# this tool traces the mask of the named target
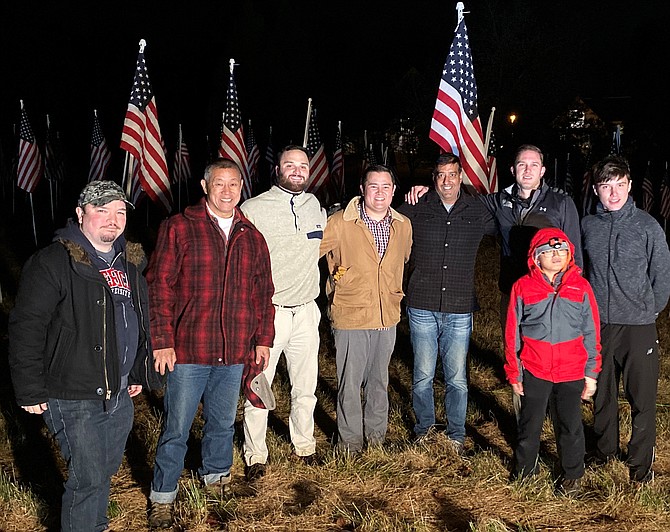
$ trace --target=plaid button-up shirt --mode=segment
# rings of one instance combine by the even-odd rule
[[[390,236],[391,220],[392,218],[390,208],[387,213],[381,221],[376,221],[370,218],[367,214],[364,207],[363,201],[361,201],[359,205],[361,219],[366,225],[372,234],[376,244],[380,260],[383,258],[387,248]]]

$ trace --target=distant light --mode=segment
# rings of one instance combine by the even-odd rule
[[[513,126],[517,119],[517,115],[513,113],[508,116],[509,123],[510,122]]]

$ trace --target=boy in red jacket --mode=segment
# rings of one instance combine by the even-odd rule
[[[554,398],[559,452],[562,471],[558,489],[567,494],[578,493],[584,470],[585,445],[581,411],[581,399],[587,400],[595,393],[597,376],[601,367],[599,319],[596,301],[590,285],[581,275],[581,271],[574,261],[574,246],[560,229],[546,228],[538,231],[531,242],[528,261],[529,273],[518,280],[513,286],[508,310],[505,340],[505,372],[515,394],[521,396],[521,407],[518,425],[518,441],[515,453],[515,476],[524,478],[537,473],[541,431],[550,397]]]

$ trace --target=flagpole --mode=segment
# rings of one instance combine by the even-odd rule
[[[29,195],[31,208],[32,220],[34,237],[36,248],[38,244],[37,239],[36,224],[34,207],[33,200],[33,196],[32,191]]]
[[[492,107],[487,126],[486,133],[484,151],[488,156],[491,135],[492,129],[493,119],[496,109],[495,107]]]
[[[307,112],[305,129],[304,134],[303,147],[305,148],[307,147],[308,137],[308,132],[311,115],[312,103],[312,98],[308,98],[308,105]]]
[[[54,209],[53,186],[52,181],[56,176],[51,175],[49,180],[50,196],[50,201],[52,224],[56,223],[55,222]],[[47,128],[47,132],[46,147],[48,150],[49,143],[50,121],[48,113],[46,116]],[[47,151],[45,149],[45,171],[48,172],[47,165],[49,163],[49,159]],[[55,161],[51,161],[52,165]]]
[[[178,197],[178,212],[181,212],[181,188],[182,166],[182,133],[181,122],[178,126],[178,137],[177,160],[177,173]]]
[[[129,178],[129,173],[128,169],[129,165],[129,159],[132,157],[129,152],[126,152],[124,163],[122,179],[122,183],[126,190],[126,196],[132,200],[131,192],[132,188]]]

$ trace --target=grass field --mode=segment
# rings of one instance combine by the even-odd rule
[[[292,459],[287,427],[289,384],[281,368],[274,388],[279,404],[271,415],[269,433],[270,463],[267,475],[251,486],[244,481],[241,454],[241,417],[236,438],[233,497],[227,500],[208,500],[193,473],[198,466],[202,421],[199,415],[194,425],[178,500],[176,530],[203,531],[223,530],[240,531],[478,531],[483,532],[559,530],[592,531],[670,530],[670,367],[662,357],[658,402],[656,480],[640,488],[629,485],[627,468],[620,461],[586,471],[583,494],[576,499],[555,495],[552,477],[557,456],[550,423],[546,421],[541,454],[543,472],[532,481],[510,483],[509,476],[515,432],[509,387],[503,382],[497,289],[498,253],[496,241],[486,239],[479,254],[477,282],[482,310],[476,314],[470,354],[470,397],[467,421],[466,457],[454,456],[443,435],[416,446],[410,443],[413,416],[411,406],[411,354],[406,319],[399,324],[397,345],[390,368],[391,408],[387,441],[383,447],[370,449],[356,460],[334,455],[329,444],[335,428],[335,405],[336,385],[334,351],[327,323],[323,320],[316,428],[321,465],[309,467]],[[0,233],[0,271],[4,298],[0,310],[0,531],[57,531],[63,464],[39,417],[23,413],[14,403],[7,367],[7,317],[23,257],[13,251],[11,234]],[[111,526],[113,530],[146,531],[146,510],[154,454],[161,423],[161,396],[144,394],[136,399],[136,416],[122,469],[114,478],[110,506]],[[658,321],[662,347],[669,343],[670,326],[667,310]],[[441,378],[437,386],[438,420],[444,421]],[[591,419],[590,405],[583,405],[588,445]],[[622,422],[623,445],[627,440],[631,424]],[[622,399],[621,410],[624,420],[630,410]]]

